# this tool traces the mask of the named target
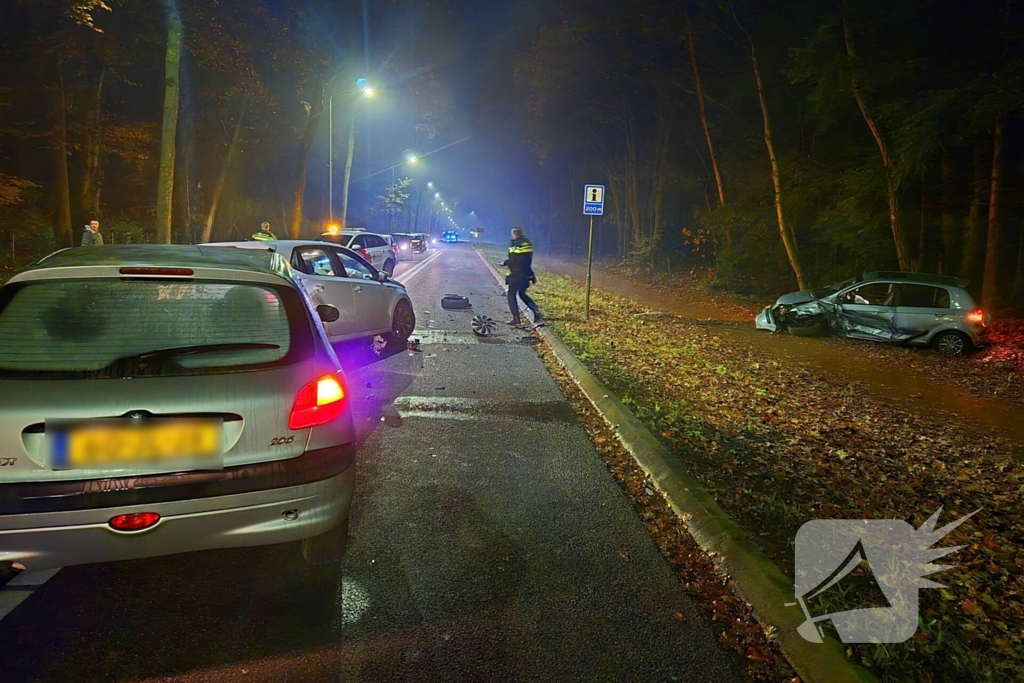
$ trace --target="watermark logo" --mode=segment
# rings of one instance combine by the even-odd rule
[[[795,593],[799,604],[806,618],[797,630],[804,639],[817,643],[823,642],[824,632],[820,623],[831,621],[843,643],[901,643],[912,637],[918,628],[918,597],[920,588],[939,588],[944,586],[923,577],[954,567],[931,562],[965,546],[933,548],[934,545],[977,512],[973,512],[935,531],[941,507],[918,530],[902,520],[813,520],[804,524],[796,534],[795,555]],[[845,609],[851,598],[868,606],[855,609]]]

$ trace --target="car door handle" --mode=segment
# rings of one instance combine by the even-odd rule
[[[358,293],[362,292],[362,287],[360,286],[356,286],[352,289],[354,293]]]
[[[325,287],[321,284],[317,284],[312,287],[314,292],[323,292]]]

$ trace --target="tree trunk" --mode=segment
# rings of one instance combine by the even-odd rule
[[[607,166],[605,168],[608,181],[608,192],[611,200],[610,204],[616,218],[616,246],[617,254],[621,259],[625,254],[625,235],[626,231],[625,218],[622,212],[622,204],[619,186],[614,174],[610,172]]]
[[[671,150],[670,144],[671,120],[659,115],[658,117],[662,135],[662,139],[656,154],[654,172],[655,176],[653,184],[652,211],[652,238],[658,240],[663,234],[664,227],[662,223],[663,219],[662,213],[664,198],[664,193],[667,171],[668,160]]]
[[[56,144],[56,190],[57,194],[56,209],[54,224],[55,229],[54,236],[56,243],[62,247],[74,245],[71,227],[71,209],[67,154],[67,129],[66,100],[63,73],[63,63],[62,56],[58,53],[56,57],[57,64],[58,89],[55,103],[58,110],[56,119],[57,123],[54,133]]]
[[[105,62],[101,64],[88,117],[89,123],[84,143],[85,158],[83,178],[80,199],[81,207],[86,219],[98,218],[101,186],[100,173],[100,165],[102,130],[101,126],[102,108],[102,92],[105,80],[106,66]]]
[[[548,162],[547,169],[549,194],[548,215],[548,226],[547,245],[546,249],[550,254],[553,250],[555,229],[555,208],[554,193],[553,170],[552,165]]]
[[[639,198],[639,174],[636,150],[636,143],[632,117],[631,113],[627,112],[627,167],[628,173],[626,181],[626,201],[631,223],[633,245],[641,243],[644,237]]]
[[[700,73],[696,57],[695,46],[689,16],[684,9],[691,62],[693,67],[699,106],[699,111],[716,185],[719,202],[719,206],[725,207],[725,198],[723,180],[708,123]],[[727,228],[725,234],[727,244],[732,246],[733,240],[731,230]]]
[[[940,274],[951,275],[955,272],[955,264],[959,262],[958,258],[959,245],[957,240],[958,236],[957,223],[954,211],[953,189],[954,185],[953,172],[953,165],[949,157],[943,157],[941,161],[941,174],[943,185],[941,216],[940,220],[942,243],[942,254],[940,260]]]
[[[1024,303],[1024,222],[1022,222],[1020,231],[1014,283],[1012,293],[1014,302],[1018,304]]]
[[[963,243],[960,275],[977,285],[981,275],[981,266],[984,240],[986,228],[983,217],[987,201],[987,192],[985,151],[980,143],[975,148],[973,164],[973,190],[967,229]]]
[[[728,4],[735,23],[745,35],[748,41],[764,124],[764,137],[771,166],[771,173],[775,194],[775,205],[780,234],[790,264],[800,289],[802,290],[807,288],[793,234],[785,222],[782,199],[781,175],[772,137],[769,114],[764,85],[757,58],[755,46],[752,37],[741,24],[730,0]]]
[[[293,197],[292,215],[289,233],[291,239],[299,239],[301,235],[308,164],[318,128],[324,109],[323,103],[324,97],[323,92],[326,85],[318,80],[313,91],[314,95],[301,141],[296,186]]]
[[[201,240],[204,244],[212,239],[212,232],[218,209],[223,193],[227,177],[240,136],[243,123],[249,104],[251,95],[247,93],[243,97],[237,117],[236,126],[225,157],[223,161],[213,190],[211,202],[204,226]]]
[[[342,207],[341,226],[344,230],[347,226],[349,192],[354,154],[355,132],[356,119],[353,111],[350,124],[348,138],[346,162],[344,173],[343,187],[342,192]]]
[[[934,260],[929,250],[932,242],[929,235],[927,209],[927,202],[925,193],[922,191],[919,222],[920,222],[918,240],[918,251],[916,263],[914,269],[919,272],[932,272]]]
[[[799,289],[807,289],[807,284],[802,269],[794,238],[789,227],[786,223],[784,217],[781,176],[773,141],[764,85],[757,59],[754,44],[750,39],[751,58],[759,95],[764,124],[764,137],[771,165],[771,173],[775,196],[775,205],[780,235],[788,256],[789,262],[796,278]]]
[[[183,29],[176,3],[172,0],[165,0],[164,4],[167,15],[167,40],[165,64],[165,75],[161,147],[156,207],[156,221],[157,239],[159,243],[170,244],[172,231],[172,203],[176,149],[177,122],[179,105],[180,63]]]
[[[1000,113],[996,117],[994,129],[992,166],[985,257],[982,296],[982,307],[989,313],[995,311],[999,301],[998,289],[999,281],[999,265],[1001,241],[1001,235],[999,217],[1001,184],[1001,161],[1004,133],[1004,115]]]
[[[898,262],[901,270],[908,270],[909,264],[901,229],[900,213],[895,179],[892,174],[891,160],[886,141],[874,117],[867,106],[856,67],[856,55],[853,45],[852,36],[847,19],[847,0],[842,0],[842,22],[846,52],[851,64],[853,94],[861,114],[879,148],[886,175],[886,185],[890,223]]]

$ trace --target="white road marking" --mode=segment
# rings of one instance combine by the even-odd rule
[[[428,257],[400,276],[395,278],[400,284],[407,285],[416,276],[421,272],[434,260],[441,256],[444,251],[438,250]]]
[[[0,587],[0,621],[7,616],[36,590],[44,584],[60,571],[60,568],[47,570],[21,573],[6,584]]]

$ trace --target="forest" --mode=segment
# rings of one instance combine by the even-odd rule
[[[301,0],[238,2],[223,0],[16,0],[0,8],[0,266],[8,273],[57,248],[77,245],[86,222],[100,218],[107,241],[181,243],[246,238],[268,219],[279,237],[314,237],[349,198],[341,189],[353,186],[350,222],[361,222],[373,215],[410,214],[408,180],[379,172],[397,160],[401,148],[372,144],[367,122],[380,112],[361,102],[368,74],[389,112],[403,114],[408,143],[432,139],[450,116],[450,100],[432,70],[421,68],[422,52],[444,27],[444,12],[434,12],[435,22],[408,8],[411,3],[390,3],[376,10],[372,20],[390,28],[387,63],[370,65],[364,54],[363,3]],[[328,208],[328,149],[332,157],[333,202]],[[352,148],[356,138],[363,147],[353,159]]]
[[[326,120],[332,104],[337,122],[330,155],[341,170],[348,154],[345,132],[375,116],[357,102],[352,83],[367,75],[390,88],[394,106],[409,113],[408,132],[356,143],[356,174],[373,177],[352,195],[354,220],[399,212],[415,189],[378,173],[411,148],[448,143],[468,132],[505,151],[512,194],[473,185],[474,168],[463,168],[461,195],[472,195],[495,235],[524,223],[546,251],[580,256],[587,251],[587,225],[581,206],[583,183],[608,184],[608,207],[595,232],[597,253],[648,268],[681,260],[709,266],[721,286],[755,293],[816,286],[870,270],[911,270],[962,277],[990,313],[1002,314],[1024,302],[1024,8],[1008,1],[883,3],[876,0],[728,0],[695,2],[571,0],[503,8],[483,29],[467,30],[474,13],[499,11],[468,0],[392,1],[368,5],[377,58],[368,60],[365,3],[318,0],[207,1],[15,0],[3,9],[0,85],[0,263],[9,270],[54,247],[75,244],[84,222],[97,215],[118,241],[192,242],[246,237],[263,218],[280,234],[313,237],[339,203],[328,205]],[[501,165],[502,154],[480,149],[481,166]]]
[[[664,262],[666,251],[715,261],[719,280],[735,288],[812,287],[870,270],[908,270],[964,277],[993,313],[1024,301],[1024,131],[1021,116],[1024,97],[1023,8],[1010,2],[878,2],[874,0],[677,2],[578,2],[561,2],[561,16],[541,27],[514,66],[521,125],[552,188],[605,180],[610,200],[597,234],[598,250],[643,264]],[[541,221],[554,248],[585,254],[586,226],[577,192],[572,206],[562,192],[552,195]]]

